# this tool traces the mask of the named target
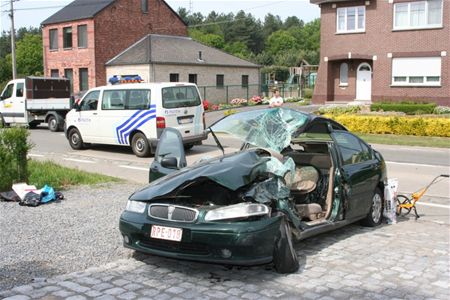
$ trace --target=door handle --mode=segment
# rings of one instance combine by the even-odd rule
[[[93,113],[93,115],[97,115],[97,113]]]

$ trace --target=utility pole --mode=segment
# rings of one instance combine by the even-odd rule
[[[189,11],[192,15],[193,7],[193,0],[190,0],[189,3]]]
[[[14,15],[13,4],[14,0],[10,0],[10,13],[9,15],[11,19],[11,44],[12,64],[12,71],[13,79],[16,79],[17,75],[16,67],[16,63],[15,44],[15,38],[14,19]]]

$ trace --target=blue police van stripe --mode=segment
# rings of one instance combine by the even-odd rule
[[[116,129],[117,136],[119,136],[119,131],[125,126],[135,117],[140,113],[144,111],[145,110],[138,110],[126,121],[118,127]],[[156,109],[156,105],[151,105],[150,104],[149,109]],[[147,111],[146,109],[145,111]]]
[[[156,110],[148,110],[150,111],[146,111],[142,114],[134,118],[126,127],[119,130],[119,134],[118,139],[119,137],[119,143],[123,144],[127,144],[126,140],[125,139],[124,134],[130,130],[132,130],[139,127],[140,126],[135,126],[135,124],[144,118],[150,115],[152,115],[156,116]]]
[[[124,136],[124,140],[126,141],[128,137],[134,129],[138,128],[144,124],[152,119],[156,118],[156,114],[154,115],[152,115],[147,118],[141,122],[131,130],[127,132]]]
[[[151,105],[149,106],[150,110],[139,110],[137,111],[129,118],[123,123],[117,127],[116,128],[116,133],[119,144],[126,144],[126,140],[123,139],[123,134],[135,124],[140,120],[150,114],[155,113],[156,113],[156,105]],[[137,128],[136,126],[132,129]],[[140,116],[138,115],[141,114]]]

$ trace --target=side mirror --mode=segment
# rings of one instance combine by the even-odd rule
[[[176,157],[163,157],[161,161],[161,166],[168,169],[178,169],[178,162]]]

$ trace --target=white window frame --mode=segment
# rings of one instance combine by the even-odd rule
[[[336,13],[336,33],[340,34],[343,33],[356,33],[365,32],[366,16],[366,10],[365,6],[354,6],[350,7],[343,7],[337,8]],[[352,8],[355,9],[355,29],[351,30],[348,30],[347,25],[347,21],[348,15],[347,11]],[[345,29],[340,31],[339,26],[339,11],[341,11],[344,10],[345,12],[344,21],[344,25]],[[358,28],[359,21],[358,8],[362,8],[364,12],[364,17],[363,28]]]
[[[401,2],[393,4],[393,30],[403,30],[420,29],[441,28],[443,27],[443,18],[444,4],[442,0],[440,1],[441,5],[441,20],[440,24],[428,24],[428,10],[429,2],[428,0],[424,0],[422,1]],[[418,26],[411,26],[411,4],[414,3],[425,3],[425,16],[427,24]],[[396,7],[399,5],[405,5],[407,4],[408,6],[408,13],[407,17],[409,25],[405,26],[396,26]]]
[[[402,86],[407,87],[412,86],[416,86],[423,87],[421,86],[432,87],[440,87],[442,79],[442,57],[403,57],[401,58],[393,58],[391,66],[392,66],[391,73],[391,86],[397,87]],[[437,77],[437,73],[433,74],[420,74],[420,68],[415,67],[411,67],[407,68],[410,73],[404,73],[404,71],[398,74],[394,74],[394,60],[397,60],[406,59],[412,60],[416,59],[418,60],[423,59],[422,63],[426,63],[426,59],[440,59],[440,66],[439,70],[440,74]],[[421,82],[410,82],[415,79],[421,79]],[[432,80],[437,78],[439,80]]]

